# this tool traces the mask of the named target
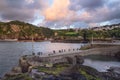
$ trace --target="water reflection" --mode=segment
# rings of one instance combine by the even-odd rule
[[[18,61],[20,56],[30,54],[32,54],[32,43],[30,42],[0,42],[0,76],[9,71],[10,71],[13,66],[17,65]],[[82,44],[65,43],[59,43],[43,42],[34,42],[34,51],[35,53],[42,52],[43,52],[43,54],[50,52],[53,52],[53,50],[58,51],[62,49],[66,49],[66,50],[75,48],[77,49],[78,47],[79,49]]]
[[[112,57],[112,58],[104,56],[101,56],[101,58],[97,58],[97,55],[96,58],[90,58],[92,57],[86,58],[85,57],[85,61],[83,65],[86,65],[94,68],[101,72],[107,72],[105,71],[111,67],[120,67],[120,62],[115,59]],[[108,58],[109,59],[104,59],[104,58]],[[95,57],[94,54],[93,57]]]

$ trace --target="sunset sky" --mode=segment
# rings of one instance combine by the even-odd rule
[[[5,22],[13,20],[18,20],[31,23],[32,24],[40,26],[45,26],[54,29],[74,28],[82,28],[90,26],[94,26],[110,24],[120,23],[120,0],[0,0],[0,21]]]

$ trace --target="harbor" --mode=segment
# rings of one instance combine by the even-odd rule
[[[34,48],[32,49],[32,42],[31,41],[31,45],[27,45],[27,47],[24,42],[14,42],[14,45],[18,45],[18,47],[15,47],[19,49],[22,47],[20,46],[24,46],[24,48],[23,47],[20,52],[24,51],[23,50],[23,49],[25,50],[22,55],[21,53],[20,53],[21,55],[18,54],[18,57],[14,60],[13,60],[14,62],[13,63],[15,63],[16,60],[16,64],[13,64],[12,64],[12,66],[10,62],[11,67],[11,69],[9,66],[9,70],[5,69],[6,70],[5,74],[9,72],[13,67],[18,65],[18,60],[24,55],[25,55],[27,60],[28,60],[29,64],[33,66],[38,66],[42,65],[41,66],[45,65],[50,67],[51,65],[52,67],[51,63],[55,64],[57,63],[66,62],[67,62],[68,59],[65,57],[68,57],[70,59],[72,64],[76,64],[76,61],[77,57],[75,60],[75,56],[78,56],[79,61],[80,61],[81,57],[79,56],[84,56],[96,54],[99,55],[97,54],[107,55],[102,57],[108,58],[107,57],[108,56],[114,56],[118,51],[119,53],[119,48],[120,48],[117,44],[115,47],[115,45],[110,47],[110,45],[107,46],[109,47],[98,47],[97,49],[97,47],[93,49],[87,49],[86,47],[86,51],[84,48],[81,47],[88,46],[88,44],[81,44],[65,43],[59,43],[43,42],[34,42]],[[112,58],[109,59],[113,62],[109,63],[109,61],[104,60],[106,61],[99,60],[101,61],[97,60],[100,62],[95,63],[94,61],[90,62],[92,61],[88,58],[85,58],[84,63],[83,65],[87,65],[92,67],[96,69],[101,72],[107,72],[105,71],[111,67],[119,67],[120,63],[116,59],[114,62]],[[45,63],[45,64],[41,64],[41,60],[39,63],[39,59],[40,61],[42,58],[43,63]],[[41,46],[45,46],[49,45],[47,48],[46,46],[46,50],[45,49],[45,47],[40,47],[41,44]],[[35,53],[36,54],[32,54],[32,51],[33,49]],[[30,51],[26,51],[26,49],[30,49]],[[7,45],[8,45],[8,41],[7,43],[3,43]],[[50,63],[51,64],[46,65],[46,63]],[[27,42],[27,44],[30,44],[30,42]],[[98,66],[100,67],[95,67],[95,65]],[[102,64],[104,66],[99,66]],[[51,48],[50,44],[51,45],[53,46]],[[9,52],[13,50],[9,49],[10,50]],[[64,49],[62,48],[64,45]],[[16,54],[16,50],[14,53]],[[3,49],[3,47],[0,48]],[[13,54],[13,53],[14,52],[10,53]],[[35,62],[36,60],[38,62]],[[81,62],[78,63],[82,64],[81,63]],[[73,58],[73,63],[72,61]],[[43,51],[45,51],[47,51],[45,52]],[[34,59],[32,59],[33,57]],[[35,61],[33,60],[35,59]],[[96,59],[95,61],[97,61]],[[7,64],[9,64],[8,62]],[[4,70],[3,68],[2,70]],[[58,45],[60,46],[57,46]],[[12,49],[12,46],[11,47]],[[83,64],[83,61],[82,62]],[[100,64],[97,64],[98,63]],[[105,64],[107,65],[104,65]]]

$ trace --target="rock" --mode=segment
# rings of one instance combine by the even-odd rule
[[[60,78],[62,77],[57,77],[52,75],[48,75],[48,76],[43,78],[42,80],[64,80]]]
[[[40,72],[36,69],[32,69],[31,72],[32,79],[33,78],[38,78],[42,76],[45,76],[45,73],[44,72]]]
[[[29,72],[28,71],[30,66],[31,66],[28,62],[27,60],[22,57],[21,57],[19,61],[19,65],[21,68],[23,73]]]
[[[83,64],[84,62],[84,61],[83,57],[78,55],[79,56],[75,56],[76,60],[76,63],[79,64]]]
[[[78,55],[77,55],[73,57],[64,57],[66,58],[68,63],[71,64],[83,64],[84,62],[84,60],[82,56]]]
[[[119,52],[115,54],[115,56],[120,62],[120,52]]]
[[[102,76],[100,77],[104,80],[120,80],[120,74],[115,73],[111,72],[102,72],[101,74]]]
[[[9,77],[11,77],[19,75],[20,73],[9,72],[5,74],[4,78]]]
[[[120,73],[119,75],[117,71],[118,69],[119,68],[114,68],[115,69],[117,70],[114,70],[113,69],[113,67],[110,71],[106,72],[99,72],[93,68],[89,67],[90,66],[85,66],[81,65],[80,68],[86,72],[86,73],[91,75],[95,77],[97,77],[103,80],[120,80]],[[116,74],[116,72],[117,72],[117,73]]]
[[[73,63],[73,59],[70,57],[64,57],[66,58],[68,63],[71,64]]]
[[[81,65],[80,68],[81,69],[86,72],[86,73],[96,77],[100,77],[100,73],[95,69],[91,67],[83,65]]]
[[[120,74],[120,67],[111,67],[107,70],[110,72],[114,72],[115,73]]]
[[[21,67],[13,67],[12,72],[17,73],[22,73]]]
[[[75,65],[76,66],[73,66],[65,70],[61,73],[60,72],[60,76],[62,79],[63,80],[87,80],[84,75],[80,74],[79,69],[78,71],[79,67],[78,69],[79,66]],[[67,78],[68,79],[66,79],[66,78]]]

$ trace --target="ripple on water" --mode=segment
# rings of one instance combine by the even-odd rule
[[[20,57],[21,56],[25,54],[31,54],[32,50],[32,43],[30,42],[0,42],[0,76],[4,76],[2,75],[4,74],[9,71],[10,71],[12,67],[18,64],[18,61]],[[54,50],[59,51],[57,50],[66,49],[81,48],[79,47],[83,44],[64,43],[52,43],[48,41],[44,41],[46,42],[34,42],[34,51],[35,53],[40,52],[46,53],[48,52],[52,52]]]

